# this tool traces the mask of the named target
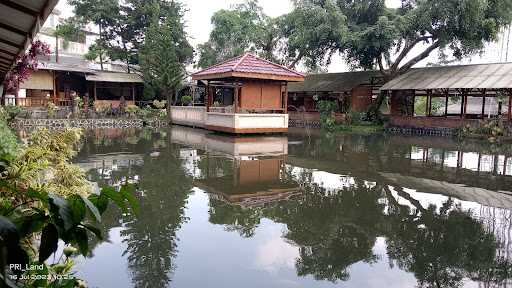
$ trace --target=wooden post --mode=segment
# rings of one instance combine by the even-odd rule
[[[412,101],[412,117],[415,117],[415,108],[416,94],[416,90],[413,90]]]
[[[508,158],[506,155],[504,158],[503,174],[504,175],[506,175],[507,167],[507,162]]]
[[[131,86],[132,89],[131,90],[133,104],[135,104],[135,85],[133,82]]]
[[[235,83],[234,88],[234,112],[235,114],[238,113],[239,109],[238,96],[239,98],[239,87],[238,83]]]
[[[431,108],[432,94],[432,90],[428,89],[430,90],[427,90],[427,107],[426,116],[431,116]]]
[[[206,90],[206,112],[209,112],[210,108],[210,91],[211,93],[210,89],[210,86],[209,81],[207,81]]]
[[[509,89],[509,96],[508,113],[508,117],[509,121],[512,121],[512,93]]]
[[[57,102],[57,92],[58,94],[56,80],[55,70],[52,71],[53,87],[53,103],[56,104]]]
[[[98,92],[96,90],[96,81],[94,81],[94,102],[98,101]]]
[[[448,115],[448,110],[449,94],[449,89],[447,89],[445,95],[446,99],[445,100],[445,117],[449,116]]]
[[[288,91],[287,82],[285,82],[285,87],[284,91],[285,89],[284,96],[284,102],[283,106],[284,110],[284,114],[287,114],[288,112],[287,108],[288,106]]]
[[[463,119],[464,117],[464,101],[465,103],[464,95],[465,94],[461,93],[461,101],[460,114],[460,118]]]
[[[485,110],[486,98],[485,94],[486,96],[486,91],[484,88],[482,93],[483,93],[482,103],[482,107],[481,116],[483,120],[485,117]]]
[[[463,91],[464,105],[463,114],[463,118],[466,118],[467,110],[467,105],[468,99],[467,94],[467,90],[464,89]]]

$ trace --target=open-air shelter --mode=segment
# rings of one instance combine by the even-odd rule
[[[391,104],[391,124],[397,126],[457,128],[467,124],[472,125],[483,119],[501,119],[508,122],[512,122],[512,63],[497,63],[493,64],[481,64],[422,68],[414,69],[392,80],[380,89],[389,95]]]
[[[171,117],[174,123],[179,124],[203,127],[209,130],[231,133],[259,133],[286,132],[288,128],[287,102],[288,98],[287,83],[304,81],[304,75],[300,73],[282,66],[260,58],[248,53],[246,53],[193,74],[192,81],[206,81],[206,105],[201,107],[193,106],[174,106],[171,110]]]

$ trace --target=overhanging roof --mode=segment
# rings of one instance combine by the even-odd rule
[[[59,0],[5,0],[0,2],[0,78],[2,79],[10,69],[18,55],[25,51]]]
[[[96,71],[85,66],[81,64],[67,64],[59,63],[45,62],[41,62],[39,66],[38,65],[38,70],[43,70],[60,71],[71,72],[84,73],[89,74],[96,73]]]
[[[365,84],[370,84],[372,76],[377,76],[379,72],[373,71],[358,71],[356,72],[334,73],[313,74],[305,76],[305,81],[300,83],[290,83],[288,86],[288,92],[347,92],[360,85]]]
[[[106,82],[129,83],[143,83],[143,80],[141,76],[137,74],[133,73],[128,73],[106,72],[101,72],[95,71],[94,74],[86,75],[86,80],[88,81],[101,82]]]
[[[207,68],[191,75],[193,80],[209,80],[233,77],[244,78],[261,79],[285,81],[304,81],[304,75],[298,72],[280,65],[271,62],[248,53],[234,58],[233,58]]]
[[[416,90],[439,89],[508,89],[512,88],[512,62],[504,63],[482,64],[436,67],[420,68],[414,69],[390,81],[383,86],[380,90]]]

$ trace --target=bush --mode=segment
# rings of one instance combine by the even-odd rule
[[[13,132],[8,126],[5,120],[0,119],[0,173],[4,170],[6,166],[8,161],[11,161],[15,157],[18,145],[16,136]]]
[[[124,111],[129,114],[130,117],[135,117],[139,112],[140,108],[138,106],[131,104],[129,106],[128,104],[124,110]]]
[[[52,102],[48,102],[47,106],[48,116],[50,118],[54,118],[56,115],[57,110],[57,106],[53,103]]]
[[[12,121],[15,118],[24,110],[21,107],[17,106],[7,105],[9,106],[0,106],[0,119],[2,119],[8,122]]]
[[[190,105],[188,104],[192,103],[193,99],[192,96],[188,95],[184,95],[183,97],[182,95],[181,102],[184,105]]]
[[[467,125],[459,130],[458,135],[461,138],[469,137],[486,139],[490,142],[499,142],[503,138],[512,136],[508,130],[504,123],[501,119],[494,119],[490,120],[483,120],[476,126]]]
[[[166,100],[158,101],[160,100],[154,100],[153,102],[153,106],[158,109],[165,109],[167,102]]]
[[[336,122],[335,113],[337,109],[337,105],[334,101],[330,101],[322,100],[318,102],[317,107],[320,113],[320,121],[321,127],[330,131],[335,130],[336,128]]]

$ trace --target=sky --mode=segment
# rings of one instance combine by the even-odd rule
[[[180,0],[185,4],[187,11],[185,16],[187,25],[186,29],[190,37],[190,43],[195,47],[199,44],[207,41],[212,27],[210,19],[217,10],[224,9],[228,9],[236,4],[243,3],[245,0]],[[492,62],[500,62],[505,60],[501,42],[488,45],[484,54],[475,56],[470,59],[466,59],[460,62],[454,63],[455,64],[487,63]],[[260,5],[266,14],[272,17],[276,17],[288,13],[294,8],[291,0],[259,0]],[[349,67],[345,64],[341,56],[335,55],[332,60],[331,64],[328,68],[328,72],[341,72],[348,71]],[[72,15],[72,8],[68,5],[66,0],[60,0],[57,7],[62,13],[62,17],[68,17]],[[427,59],[419,63],[415,66],[425,66],[430,63],[435,63],[438,59],[436,53]],[[399,7],[401,0],[386,0],[387,7]],[[510,58],[512,61],[512,45],[509,50]],[[418,51],[422,48],[418,46]]]

